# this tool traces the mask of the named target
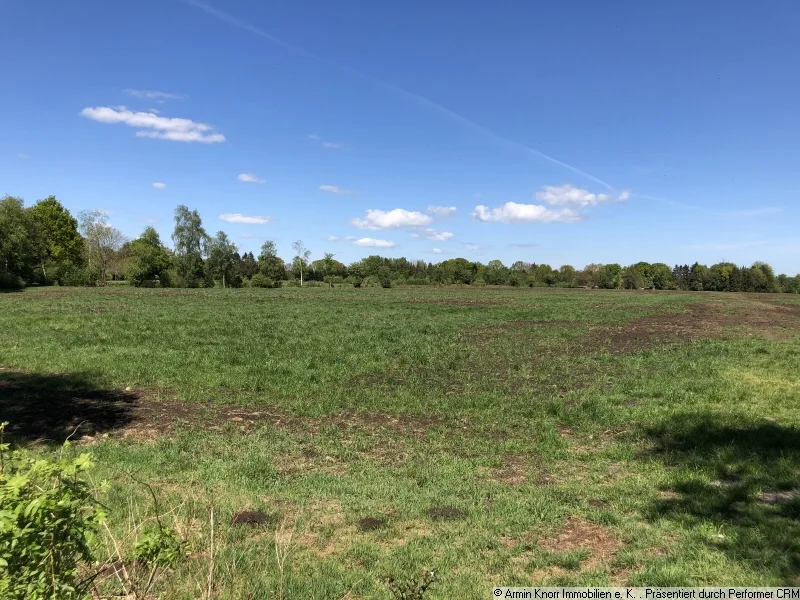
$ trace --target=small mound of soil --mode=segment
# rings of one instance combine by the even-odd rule
[[[452,507],[432,507],[427,511],[427,515],[434,520],[457,520],[466,517],[466,512],[460,509]]]
[[[542,469],[539,473],[536,480],[536,485],[553,485],[556,483],[555,478],[551,475],[547,469]]]
[[[599,509],[603,509],[607,508],[608,504],[605,502],[601,500],[597,499],[591,499],[587,502],[591,507]]]
[[[252,527],[271,524],[275,521],[275,517],[258,510],[243,510],[233,515],[231,522],[232,525],[248,525]]]
[[[384,517],[366,517],[358,520],[358,528],[362,531],[370,531],[378,529],[385,526],[387,523],[387,519]]]

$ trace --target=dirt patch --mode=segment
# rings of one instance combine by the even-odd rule
[[[255,510],[244,510],[234,514],[231,520],[231,525],[246,525],[252,527],[271,525],[277,522],[277,518],[273,515],[269,515],[261,511]]]
[[[565,553],[582,550],[590,553],[588,558],[581,562],[581,568],[590,569],[602,563],[608,562],[622,545],[621,541],[605,528],[580,517],[569,517],[559,532],[554,536],[539,540],[539,545],[542,549],[555,553]]]
[[[724,337],[737,330],[743,334],[773,339],[781,339],[795,337],[800,326],[800,310],[792,305],[782,305],[756,300],[737,298],[737,302],[721,302],[685,305],[682,313],[647,315],[613,327],[594,328],[589,337],[589,347],[604,349],[613,354],[625,354],[647,349],[656,346],[696,339],[712,339]]]
[[[444,521],[459,520],[466,517],[466,511],[457,508],[444,506],[446,507],[432,507],[427,512],[428,517],[436,521]]]
[[[359,432],[399,434],[410,437],[424,436],[428,429],[446,422],[443,416],[392,415],[380,412],[346,412],[319,417],[299,417],[266,405],[249,405],[186,401],[173,396],[169,390],[153,388],[133,389],[105,389],[80,376],[67,373],[40,374],[0,367],[0,420],[11,423],[6,432],[8,439],[60,443],[68,437],[74,442],[90,444],[109,436],[148,443],[182,429],[199,428],[211,431],[223,432],[234,429],[245,434],[266,425],[315,436],[324,428],[334,427],[346,435]],[[381,447],[376,441],[375,454],[384,461],[394,462],[405,455],[405,446]],[[316,463],[326,458],[316,456],[316,450],[305,448],[296,462]]]
[[[537,474],[536,481],[536,485],[554,485],[556,482],[555,478],[552,475],[547,469],[543,469]]]
[[[358,526],[359,530],[364,531],[371,531],[379,529],[385,527],[388,521],[386,517],[366,517],[358,520]]]
[[[514,486],[523,484],[527,479],[527,471],[524,458],[520,456],[510,456],[506,458],[506,463],[502,468],[492,470],[492,479],[498,482]]]

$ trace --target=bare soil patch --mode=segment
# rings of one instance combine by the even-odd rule
[[[738,329],[744,333],[770,338],[781,338],[795,336],[800,332],[800,309],[792,305],[783,305],[753,300],[732,303],[689,304],[684,307],[685,312],[674,314],[655,314],[635,319],[619,325],[594,330],[590,336],[589,344],[590,348],[602,348],[614,354],[624,354],[647,349],[657,345],[675,343],[687,340],[721,338]]]
[[[506,460],[506,464],[501,468],[493,470],[492,477],[495,481],[513,486],[524,484],[527,479],[527,470],[524,457],[518,456],[509,456]]]
[[[243,510],[234,514],[231,520],[231,525],[247,525],[253,527],[271,525],[277,522],[277,518],[273,515],[269,515],[261,511],[255,510]]]
[[[386,517],[366,517],[358,520],[358,528],[362,531],[371,531],[376,530],[385,526],[388,521]]]
[[[579,517],[569,517],[557,535],[539,540],[540,547],[550,552],[557,553],[566,553],[581,550],[588,551],[590,556],[581,563],[581,567],[587,569],[593,568],[601,563],[608,562],[623,544],[615,535],[606,528]]]

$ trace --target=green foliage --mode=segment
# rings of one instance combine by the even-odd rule
[[[237,264],[239,260],[236,246],[229,239],[226,233],[220,230],[215,237],[208,239],[207,246],[208,257],[206,263],[206,268],[211,279],[220,279],[223,288],[232,283],[236,283],[234,279],[237,273]]]
[[[250,280],[250,286],[258,288],[271,288],[275,286],[273,280],[260,273],[256,273]]]
[[[438,581],[434,571],[427,571],[418,577],[416,576],[406,577],[401,579],[387,578],[384,580],[387,585],[392,596],[396,600],[422,600],[429,588]]]
[[[36,237],[33,221],[29,214],[24,208],[22,199],[6,196],[0,200],[0,272],[8,273],[30,281],[37,256],[35,243]]]
[[[60,275],[72,265],[81,266],[84,262],[84,241],[78,230],[78,222],[62,204],[53,196],[48,196],[27,209],[33,221],[35,228],[35,242],[41,269],[42,283],[48,284],[60,279]]]
[[[208,236],[202,225],[202,221],[197,210],[190,210],[184,205],[180,205],[176,208],[174,216],[175,225],[172,237],[175,247],[175,263],[177,272],[176,285],[183,287],[213,287],[213,280],[209,286],[204,268],[203,257],[206,248]]]
[[[184,553],[182,542],[172,530],[157,525],[146,528],[137,541],[133,550],[133,558],[146,566],[173,567],[179,562]]]
[[[74,599],[87,597],[87,582],[81,579],[80,565],[92,561],[91,546],[98,527],[105,519],[105,513],[95,498],[95,490],[83,477],[93,466],[91,455],[83,454],[71,460],[63,458],[56,461],[32,458],[20,451],[9,451],[8,444],[0,444],[0,597],[12,599]],[[6,425],[1,424],[0,436]]]
[[[4,272],[0,271],[0,290],[18,290],[24,288],[25,284],[23,280],[20,276],[13,273]]]
[[[66,286],[73,286],[77,287],[86,286],[94,286],[100,275],[98,271],[88,266],[79,266],[73,265],[67,267],[59,276],[59,284]]]
[[[147,227],[140,237],[129,244],[130,256],[127,261],[126,276],[134,286],[152,286],[154,281],[159,281],[162,286],[168,286],[170,278],[168,272],[172,265],[172,258],[168,249],[164,247],[156,230],[152,227]]]

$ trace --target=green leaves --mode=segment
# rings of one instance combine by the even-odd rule
[[[0,597],[12,599],[75,599],[88,597],[79,584],[79,566],[92,560],[89,544],[99,525],[106,518],[95,498],[95,489],[78,476],[94,468],[91,455],[85,453],[71,460],[64,458],[57,461],[43,459],[35,460],[22,451],[10,451],[7,444],[0,444],[0,574]],[[0,436],[6,426],[0,423]]]

